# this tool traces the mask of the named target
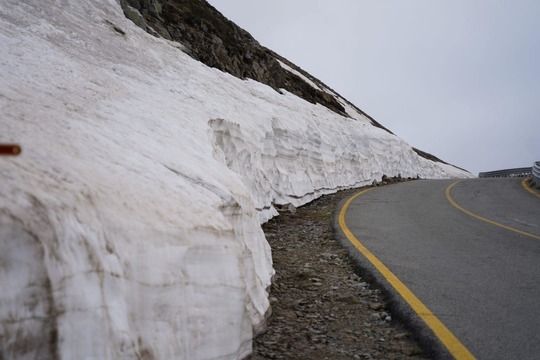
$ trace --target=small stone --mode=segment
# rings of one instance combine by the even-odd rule
[[[405,347],[402,349],[402,353],[405,355],[409,356],[420,355],[422,354],[422,350],[418,347],[416,346],[412,346],[410,347]]]
[[[399,340],[404,339],[409,337],[409,334],[407,333],[399,333],[395,335],[394,334],[394,339]]]
[[[282,312],[282,316],[286,318],[294,320],[295,319],[297,319],[297,316],[295,312],[291,310],[286,310]]]
[[[373,310],[379,310],[383,308],[383,304],[376,302],[374,302],[369,304],[369,308]]]
[[[360,302],[359,303],[358,299],[353,296],[347,296],[343,297],[340,297],[336,299],[336,301],[343,302],[351,305],[355,304],[359,304]]]

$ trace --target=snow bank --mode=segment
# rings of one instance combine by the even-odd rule
[[[386,175],[433,177],[466,176],[457,169],[420,158],[402,140],[363,122],[341,117],[323,107],[307,103],[290,94],[281,95],[270,88],[253,81],[242,81],[196,62],[183,53],[180,45],[151,37],[126,19],[116,1],[3,0],[0,4],[0,40],[2,79],[0,86],[1,125],[0,142],[18,142],[24,150],[20,156],[0,159],[0,358],[56,357],[74,359],[151,359],[236,359],[250,354],[252,335],[262,326],[269,307],[266,290],[273,274],[270,250],[259,224],[277,213],[272,204],[301,204],[340,188],[363,185]]]

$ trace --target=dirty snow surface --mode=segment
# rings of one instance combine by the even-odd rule
[[[180,45],[152,37],[125,19],[118,3],[112,0],[2,0],[0,7],[0,112],[0,143],[20,143],[22,155],[0,159],[0,358],[125,359],[238,359],[250,353],[252,336],[263,326],[269,306],[266,290],[273,274],[271,254],[260,224],[277,214],[274,206],[291,203],[298,206],[337,189],[367,184],[385,174],[431,178],[469,176],[458,169],[419,158],[405,142],[360,120],[342,117],[321,106],[308,103],[288,93],[281,94],[257,82],[241,80],[201,64],[184,54]]]

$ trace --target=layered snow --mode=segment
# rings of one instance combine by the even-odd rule
[[[0,43],[2,80],[0,84],[0,143],[19,143],[24,151],[17,157],[0,157],[0,358],[127,359],[239,359],[250,353],[252,335],[263,327],[269,307],[267,289],[273,275],[271,252],[259,224],[276,215],[275,204],[302,205],[325,193],[369,183],[385,174],[431,178],[469,176],[456,168],[422,159],[402,140],[362,121],[342,117],[319,105],[312,105],[287,92],[283,95],[260,83],[240,80],[190,59],[178,44],[150,36],[126,19],[115,0],[3,0],[0,4]]]

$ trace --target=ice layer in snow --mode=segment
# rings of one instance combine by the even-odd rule
[[[127,359],[237,359],[250,354],[252,335],[263,326],[269,306],[266,290],[273,274],[271,254],[260,224],[276,214],[275,203],[301,205],[325,193],[369,183],[385,174],[431,178],[468,176],[456,168],[420,158],[404,141],[363,121],[342,117],[319,105],[310,104],[287,92],[282,95],[259,82],[243,81],[199,63],[183,53],[180,45],[150,36],[126,19],[115,0],[3,0],[0,4],[0,64],[3,78],[0,82],[0,143],[19,143],[23,149],[21,156],[0,158],[0,358]]]

